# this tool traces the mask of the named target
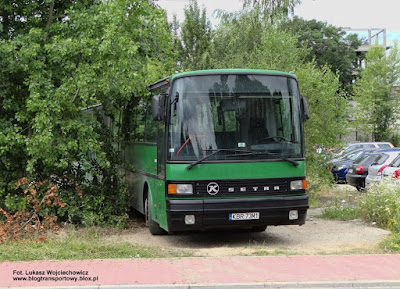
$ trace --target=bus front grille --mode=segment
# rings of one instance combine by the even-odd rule
[[[195,182],[195,195],[199,197],[214,196],[222,197],[245,196],[249,196],[284,195],[289,194],[289,187],[290,181],[295,180],[292,178],[290,179],[265,179],[233,180],[219,180],[199,181]]]

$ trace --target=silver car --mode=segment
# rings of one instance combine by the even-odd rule
[[[395,159],[400,156],[400,152],[396,151],[392,152],[382,152],[380,155],[371,166],[369,166],[368,170],[368,174],[365,180],[365,187],[367,188],[371,186],[371,184],[376,183],[382,181],[383,177],[383,173],[384,169],[388,167],[391,162]]]
[[[398,180],[400,177],[400,155],[399,155],[382,171],[382,175],[384,180]]]
[[[348,144],[334,156],[337,157],[337,158],[344,155],[349,153],[354,150],[363,149],[389,149],[395,147],[389,142],[359,142],[355,143],[350,143]]]

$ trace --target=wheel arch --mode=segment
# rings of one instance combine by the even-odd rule
[[[142,196],[142,203],[144,208],[144,203],[145,205],[147,195],[151,194],[150,193],[150,191],[149,186],[147,181],[145,181],[143,185]]]

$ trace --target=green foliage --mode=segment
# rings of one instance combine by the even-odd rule
[[[307,48],[308,53],[305,59],[308,62],[315,61],[318,66],[322,68],[327,65],[333,72],[338,72],[339,79],[345,89],[349,92],[351,91],[352,82],[354,78],[353,74],[356,68],[357,56],[355,50],[361,45],[361,41],[356,34],[351,34],[347,35],[341,28],[335,27],[324,22],[313,20],[308,21],[298,17],[291,19],[279,24],[279,29],[283,31],[289,31],[297,35],[298,39],[297,46]]]
[[[208,68],[210,65],[210,57],[209,53],[211,44],[211,23],[206,17],[206,8],[200,9],[196,0],[190,0],[189,5],[184,10],[185,18],[181,26],[175,19],[172,28],[178,41],[175,41],[175,48],[179,53],[178,60],[183,70],[196,70]],[[180,29],[180,37],[177,36],[179,27]]]
[[[333,73],[326,67],[319,69],[311,64],[306,64],[295,72],[299,80],[300,90],[303,95],[307,98],[309,109],[310,118],[306,124],[306,144],[322,145],[326,148],[332,148],[338,143],[337,136],[346,133],[347,121],[345,115],[348,109],[348,105],[347,100],[343,97],[343,93],[340,89],[339,77]],[[308,153],[312,153],[316,150],[308,145]]]
[[[231,68],[246,67],[251,60],[250,54],[256,49],[261,46],[261,39],[263,34],[264,22],[257,20],[260,15],[260,11],[256,9],[252,10],[244,10],[240,12],[232,13],[224,13],[220,15],[220,23],[213,33],[213,44],[212,55],[213,63],[212,68],[220,68],[224,67]]]
[[[396,132],[394,132],[390,138],[387,140],[390,142],[396,147],[399,147],[400,145],[400,134]]]
[[[242,0],[244,7],[251,7],[259,9],[262,11],[263,16],[268,22],[273,23],[286,18],[291,14],[293,14],[295,6],[301,3],[301,0]]]
[[[379,246],[379,247],[383,249],[387,252],[392,253],[396,253],[400,252],[400,233],[396,232],[397,233],[392,233],[392,234],[385,238],[385,240],[380,243]]]
[[[309,108],[310,119],[305,123],[305,131],[306,153],[308,165],[307,166],[307,175],[322,178],[320,179],[331,180],[332,176],[329,170],[325,169],[330,159],[329,149],[337,146],[339,141],[337,137],[340,134],[345,134],[348,123],[345,116],[348,109],[348,105],[347,101],[343,96],[343,91],[339,88],[341,86],[338,75],[333,74],[326,66],[320,69],[311,64],[307,64],[296,71],[299,80],[300,90],[307,100]],[[324,151],[321,155],[316,152],[319,147]]]
[[[64,219],[88,224],[119,223],[124,220],[127,207],[126,190],[117,169],[122,162],[112,144],[119,140],[102,126],[103,119],[83,114],[81,109],[102,102],[105,114],[113,121],[118,120],[119,113],[134,92],[138,95],[145,95],[147,85],[175,69],[175,60],[172,51],[172,40],[164,11],[156,7],[152,2],[143,0],[91,1],[56,1],[14,1],[10,4],[0,4],[1,15],[7,15],[3,21],[3,29],[0,35],[0,141],[0,206],[10,210],[16,210],[24,205],[16,197],[15,183],[22,176],[39,181],[47,179],[58,186],[60,194],[68,205],[57,213]],[[25,20],[13,19],[14,12]]]
[[[390,50],[388,56],[382,47],[372,47],[365,57],[366,67],[361,72],[360,77],[356,83],[354,89],[354,99],[359,105],[355,107],[356,125],[362,129],[366,133],[372,133],[376,141],[385,141],[390,139],[396,127],[395,124],[398,118],[399,102],[398,98],[393,96],[393,88],[400,76],[400,54],[396,43]]]
[[[332,219],[336,219],[344,221],[347,221],[357,219],[361,217],[361,212],[360,208],[356,207],[348,206],[341,206],[337,203],[334,207],[325,208],[323,214],[322,213],[322,218]]]
[[[400,187],[391,181],[386,181],[374,185],[366,191],[364,199],[363,197],[359,204],[361,211],[363,217],[370,222],[374,222],[381,227],[389,230],[393,233],[384,240],[379,246],[389,252],[400,252]]]
[[[364,218],[372,222],[376,222],[377,225],[381,227],[397,233],[400,232],[400,187],[396,185],[391,182],[383,182],[371,187],[371,188],[366,191],[365,196],[360,202],[361,211]]]
[[[230,68],[241,67],[261,69],[272,69],[286,71],[293,71],[302,64],[302,59],[306,54],[305,50],[296,48],[296,38],[286,32],[278,33],[277,29],[262,20],[255,21],[261,13],[258,9],[247,11],[245,10],[241,12],[222,15],[221,23],[214,33],[214,51],[213,49],[214,68],[221,68],[226,67]]]

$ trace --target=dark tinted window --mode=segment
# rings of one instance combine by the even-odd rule
[[[362,153],[363,155],[363,151],[362,150],[359,150],[352,152],[346,155],[343,159],[349,160],[353,160],[353,161],[357,159]]]
[[[393,160],[389,166],[394,167],[399,167],[400,165],[400,156],[397,157]]]
[[[369,165],[374,162],[376,162],[374,161],[378,158],[379,154],[370,154],[372,155],[368,155],[367,159],[366,157],[362,162],[359,163],[362,164]]]
[[[385,154],[381,154],[377,156],[372,163],[375,164],[379,165],[384,163],[389,157],[389,155]]]
[[[364,162],[369,158],[371,157],[371,154],[367,153],[357,158],[354,162],[354,163],[359,164],[363,163]]]

